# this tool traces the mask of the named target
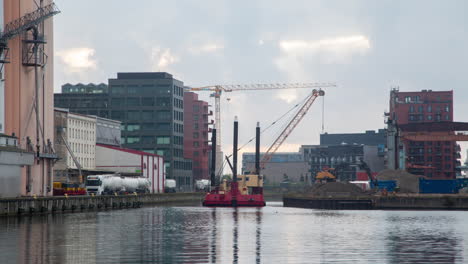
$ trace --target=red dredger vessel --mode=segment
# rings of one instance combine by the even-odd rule
[[[263,195],[263,178],[260,174],[260,128],[257,124],[256,133],[256,172],[253,174],[237,175],[237,164],[238,142],[238,122],[236,117],[234,124],[233,164],[233,165],[230,164],[229,159],[227,159],[228,163],[232,170],[233,176],[231,183],[225,180],[216,186],[216,179],[215,175],[216,169],[215,163],[216,159],[216,129],[213,130],[212,135],[212,155],[211,178],[212,188],[211,192],[207,193],[203,202],[203,206],[230,206],[235,207],[248,206],[261,207],[265,206],[265,201]]]

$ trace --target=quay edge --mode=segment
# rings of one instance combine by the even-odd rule
[[[438,195],[402,195],[349,197],[331,197],[327,198],[321,197],[308,197],[293,195],[287,195],[283,196],[283,206],[288,207],[339,210],[347,209],[356,210],[360,210],[364,209],[371,210],[468,210],[468,195],[444,194]]]
[[[68,213],[88,211],[93,211],[132,208],[137,208],[145,205],[174,203],[197,202],[202,200],[204,193],[163,193],[160,194],[117,195],[93,196],[77,196],[29,197],[7,198],[0,198],[0,216],[15,216],[39,214],[54,213]]]

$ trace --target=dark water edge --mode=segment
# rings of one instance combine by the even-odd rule
[[[194,204],[153,206],[136,209],[12,218],[0,218],[0,263],[468,263],[468,235],[467,212],[455,211],[354,211],[342,210],[332,211],[281,207],[282,203],[272,202],[263,208],[206,208],[198,206],[198,200]]]

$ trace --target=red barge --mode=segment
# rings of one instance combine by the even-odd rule
[[[237,164],[238,142],[238,122],[236,117],[234,124],[233,164],[232,165],[227,157],[226,158],[228,163],[231,168],[233,176],[232,181],[223,180],[223,183],[216,184],[216,178],[215,174],[216,170],[216,162],[212,162],[211,169],[211,192],[207,193],[203,202],[203,206],[246,207],[244,206],[261,207],[265,206],[265,201],[263,195],[263,178],[260,174],[260,128],[257,124],[256,133],[256,170],[254,174],[237,175]],[[212,137],[212,161],[216,161],[216,129],[213,130]]]

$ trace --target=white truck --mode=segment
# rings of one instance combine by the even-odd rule
[[[166,179],[165,182],[165,193],[175,193],[176,191],[176,180],[172,179]]]
[[[197,180],[195,183],[195,187],[197,191],[206,191],[206,192],[210,191],[210,189],[211,181],[207,179],[200,179],[202,180]]]
[[[105,175],[93,175],[87,176],[86,186],[86,190],[88,195],[94,194],[95,195],[111,194],[118,193],[145,193],[149,192],[150,186],[150,182],[147,178],[129,177],[124,177],[119,175],[111,174]]]

